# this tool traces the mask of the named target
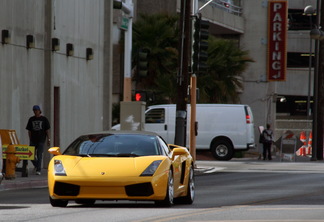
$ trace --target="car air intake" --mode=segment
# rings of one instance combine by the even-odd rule
[[[143,183],[139,184],[129,185],[125,187],[126,194],[129,196],[149,196],[153,194],[154,193],[153,190],[151,183]]]
[[[80,190],[80,186],[66,183],[58,182],[56,182],[54,188],[54,192],[56,195],[63,196],[76,196],[78,195]]]

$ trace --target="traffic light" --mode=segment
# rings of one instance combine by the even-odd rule
[[[147,93],[144,91],[136,91],[135,94],[135,101],[146,101],[147,99]]]
[[[193,59],[192,68],[194,73],[199,74],[206,72],[208,67],[207,66],[207,62],[208,56],[207,52],[208,46],[208,42],[209,30],[208,32],[209,26],[209,21],[196,17],[196,19],[194,25],[193,46],[193,52],[192,61]]]
[[[140,49],[138,55],[137,72],[139,77],[146,77],[148,73],[148,62],[149,50],[147,49]]]
[[[122,9],[122,4],[123,2],[118,0],[114,0],[113,3],[113,9]]]

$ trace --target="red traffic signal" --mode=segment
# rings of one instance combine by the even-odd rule
[[[146,92],[142,91],[140,92],[136,91],[138,92],[135,92],[135,101],[146,101],[147,100],[147,96]]]

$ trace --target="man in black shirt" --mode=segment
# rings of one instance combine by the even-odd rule
[[[50,125],[48,119],[44,116],[41,115],[41,110],[39,106],[34,104],[33,108],[34,116],[30,117],[27,124],[26,128],[28,131],[28,133],[30,141],[30,146],[35,146],[35,158],[32,162],[36,170],[36,175],[40,175],[41,173],[41,167],[43,154],[44,146],[47,137],[47,144],[49,147],[50,143],[50,132],[49,134]]]
[[[262,132],[263,136],[263,160],[266,160],[267,154],[269,160],[272,160],[271,152],[271,148],[273,141],[273,131],[271,129],[271,125],[269,124],[267,124],[267,128]]]

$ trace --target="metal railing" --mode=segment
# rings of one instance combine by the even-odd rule
[[[213,0],[209,5],[209,6],[214,7],[216,7],[235,15],[240,16],[242,15],[242,8],[240,5],[241,0]],[[209,2],[208,1],[208,0],[198,0],[203,3]]]

